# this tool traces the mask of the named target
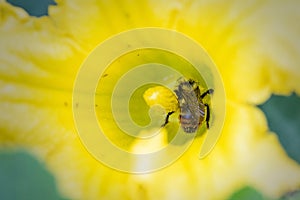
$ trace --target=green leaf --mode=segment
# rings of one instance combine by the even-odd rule
[[[27,153],[21,151],[15,152],[10,152],[1,150],[0,153],[0,199],[11,200],[20,200],[18,199],[27,200],[62,200],[59,194],[55,185],[55,181],[52,175],[45,169],[43,165]]]
[[[261,193],[250,187],[245,187],[238,191],[233,194],[228,200],[267,200]]]
[[[300,99],[295,93],[290,96],[282,96],[272,95],[270,99],[262,105],[259,106],[265,114],[267,118],[269,129],[277,134],[280,141],[290,158],[291,158],[300,163]]]

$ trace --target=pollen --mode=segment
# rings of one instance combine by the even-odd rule
[[[163,107],[166,111],[167,112],[176,111],[178,108],[178,102],[176,97],[174,93],[169,89],[165,87],[161,86],[156,86],[148,89],[144,92],[143,97],[145,101],[149,107],[156,105],[159,105]]]
[[[155,92],[148,98],[151,100],[156,100],[158,96],[159,92]]]

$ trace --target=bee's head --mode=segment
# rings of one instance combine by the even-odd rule
[[[181,85],[182,90],[187,91],[191,90],[192,89],[192,85],[188,82],[183,82]]]
[[[194,80],[190,79],[189,78],[188,82],[192,87],[196,82]]]

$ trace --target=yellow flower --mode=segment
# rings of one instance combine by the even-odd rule
[[[299,39],[300,31],[298,24],[300,17],[298,10],[300,3],[296,1],[206,1],[176,1],[172,0],[160,2],[151,0],[131,1],[59,1],[57,6],[50,6],[49,15],[39,18],[29,16],[24,10],[12,6],[4,1],[0,1],[0,36],[1,40],[0,53],[1,66],[0,95],[0,137],[1,147],[24,147],[43,160],[54,175],[62,193],[72,199],[225,199],[233,192],[246,185],[254,187],[270,197],[278,197],[287,192],[300,187],[300,166],[286,155],[275,134],[270,133],[264,115],[255,105],[266,101],[272,93],[287,94],[293,91],[300,93],[299,79],[300,75]],[[211,153],[204,159],[195,159],[202,139],[198,137],[180,159],[168,167],[152,173],[137,175],[115,171],[95,160],[81,142],[76,131],[72,113],[72,94],[73,84],[80,66],[92,49],[109,37],[126,30],[142,27],[159,27],[172,29],[187,35],[203,46],[216,64],[223,79],[226,92],[226,116],[221,138]],[[150,142],[166,143],[163,133]],[[143,148],[134,142],[129,144],[131,149]]]

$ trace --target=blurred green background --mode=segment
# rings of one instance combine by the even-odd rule
[[[54,178],[42,163],[37,160],[32,156],[21,149],[15,150],[2,149],[0,152],[0,199],[7,200],[38,200],[42,199],[47,200],[58,200],[63,199],[59,194]],[[300,164],[300,99],[295,93],[290,96],[279,96],[273,95],[265,104],[257,106],[266,114],[270,130],[276,133],[289,156]],[[30,15],[38,17],[48,15],[48,5],[55,5],[54,0],[9,0],[8,2],[16,6],[21,7],[29,13]],[[232,195],[229,199],[232,200],[237,200],[241,199],[246,200],[262,200],[267,198],[252,188],[246,187]],[[281,198],[292,200],[300,199],[300,192],[293,192],[295,193],[290,193]]]
[[[48,6],[51,5],[55,5],[57,4],[53,1],[55,0],[8,0],[6,1],[15,6],[21,7],[25,10],[32,16],[40,17],[41,16],[48,15]]]
[[[2,150],[0,153],[0,199],[5,200],[61,200],[64,198],[61,198],[56,187],[54,178],[47,170],[43,164],[39,162],[33,157],[29,154],[21,150],[14,151]]]

